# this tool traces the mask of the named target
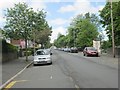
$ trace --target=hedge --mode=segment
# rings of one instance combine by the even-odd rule
[[[17,47],[12,45],[12,44],[7,43],[5,40],[2,40],[2,53],[15,52],[17,51]]]

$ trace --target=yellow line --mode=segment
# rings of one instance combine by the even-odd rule
[[[5,89],[2,90],[8,90],[9,89],[14,85],[16,84],[14,83],[20,82],[24,82],[29,80],[20,80],[16,81],[13,81],[8,84],[5,88]]]
[[[17,81],[12,81],[12,82],[8,84],[5,88],[5,90],[12,87],[16,82]]]

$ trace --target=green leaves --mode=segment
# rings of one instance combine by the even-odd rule
[[[120,45],[120,42],[117,40],[120,40],[120,34],[119,36],[120,30],[120,26],[119,28],[120,24],[120,1],[118,2],[112,2],[112,6],[113,6],[112,9],[113,23],[114,32],[115,36],[115,45],[118,46]],[[112,39],[111,40],[112,36],[111,21],[111,3],[109,2],[107,2],[107,3],[103,9],[104,10],[100,11],[100,17],[102,18],[101,21],[102,25],[103,23],[103,28],[104,26],[106,31],[110,42],[113,42],[111,41]]]
[[[77,18],[74,18],[70,24],[70,26],[68,28],[68,34],[65,36],[62,35],[58,37],[56,41],[55,42],[56,46],[61,47],[67,47],[65,46],[71,47],[75,47],[73,46],[77,47],[92,46],[92,43],[95,38],[97,38],[98,34],[98,28],[97,28],[99,25],[98,17],[97,16],[93,14],[91,15],[88,13],[86,13],[85,16],[79,15],[75,17]]]
[[[29,8],[27,4],[23,3],[17,3],[19,4],[14,4],[16,5],[12,8],[7,9],[6,19],[6,21],[7,19],[6,24],[4,28],[4,32],[5,31],[7,36],[11,38],[18,39],[26,39],[33,40],[33,39],[35,35],[35,41],[38,43],[43,43],[51,41],[48,39],[51,34],[51,29],[53,28],[49,27],[49,26],[45,18],[46,18],[46,12],[43,11],[43,10],[35,12],[32,8]]]

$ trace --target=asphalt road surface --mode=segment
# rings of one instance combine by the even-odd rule
[[[46,65],[34,66],[32,65],[28,68],[22,73],[18,76],[10,83],[7,86],[7,87],[12,88],[118,88],[118,69],[110,67],[104,64],[104,65],[97,63],[94,62],[88,59],[91,58],[91,57],[87,57],[87,58],[82,56],[71,54],[73,53],[68,53],[61,51],[54,50],[53,53],[52,57],[53,63],[52,65]],[[97,59],[101,57],[92,57],[93,58],[97,60]],[[78,52],[77,54],[79,54]]]

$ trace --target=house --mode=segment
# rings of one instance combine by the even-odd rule
[[[98,51],[100,54],[101,50],[100,40],[93,40],[93,47],[95,47]]]
[[[25,40],[21,39],[17,40],[13,39],[11,39],[11,44],[12,44],[18,47],[19,48],[24,49],[25,47]],[[32,41],[28,40],[27,43],[27,47],[34,47],[34,43]]]

